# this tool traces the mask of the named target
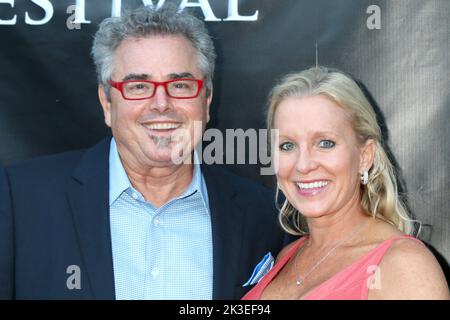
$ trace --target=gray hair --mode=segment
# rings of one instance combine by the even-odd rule
[[[372,106],[359,86],[350,76],[336,69],[328,69],[324,67],[314,67],[304,71],[287,75],[270,92],[267,120],[268,129],[272,129],[275,115],[277,108],[282,101],[289,97],[301,97],[319,95],[324,96],[338,105],[349,114],[352,127],[361,145],[372,138],[376,145],[375,157],[373,165],[369,172],[369,179],[367,185],[361,185],[361,205],[367,214],[384,220],[395,226],[404,233],[410,234],[414,233],[414,223],[419,221],[411,219],[407,208],[399,196],[394,168],[385,150],[381,130],[379,126]],[[280,210],[279,219],[284,229],[291,234],[304,234],[307,227],[305,219],[297,209],[286,199]],[[277,187],[277,196],[279,191]]]
[[[212,83],[216,56],[212,40],[203,21],[189,14],[181,12],[173,5],[167,5],[157,10],[150,7],[142,7],[125,12],[119,17],[114,17],[108,18],[102,21],[95,35],[91,52],[96,68],[98,82],[105,87],[108,97],[110,88],[108,84],[114,70],[114,53],[121,42],[128,38],[143,38],[158,35],[177,35],[185,37],[191,43],[198,53],[198,66],[203,73],[205,78],[205,85],[208,96],[212,89]]]

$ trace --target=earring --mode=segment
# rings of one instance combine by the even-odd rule
[[[361,175],[360,179],[362,184],[365,185],[368,183],[368,172],[366,169]]]

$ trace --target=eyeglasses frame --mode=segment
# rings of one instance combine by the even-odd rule
[[[204,84],[204,80],[191,78],[180,78],[178,79],[173,79],[161,82],[148,80],[134,80],[118,81],[108,80],[108,84],[112,87],[120,91],[122,97],[126,100],[144,100],[153,98],[159,86],[163,86],[166,93],[168,97],[175,99],[193,99],[198,97],[202,88]],[[123,90],[123,86],[127,83],[132,83],[135,82],[139,82],[152,83],[155,87],[152,95],[144,98],[126,98]],[[171,95],[168,91],[167,84],[179,81],[183,81],[184,80],[188,80],[197,82],[198,86],[196,94],[192,96],[188,97],[175,97]]]

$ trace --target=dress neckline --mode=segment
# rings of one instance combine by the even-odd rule
[[[305,299],[319,289],[350,269],[373,254],[373,252],[377,250],[387,242],[395,240],[401,238],[411,238],[415,239],[414,237],[407,235],[401,235],[397,236],[394,236],[387,239],[378,244],[373,248],[350,264],[327,279],[311,289],[301,296],[298,300],[303,300]],[[272,279],[278,274],[291,259],[300,247],[310,236],[304,236],[298,240],[297,239],[298,243],[294,245],[287,255],[283,263],[277,271],[273,276]]]

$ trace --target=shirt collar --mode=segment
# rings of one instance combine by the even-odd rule
[[[110,184],[109,191],[109,205],[111,206],[117,198],[121,196],[122,193],[130,188],[134,189],[126,173],[119,156],[116,143],[114,138],[112,138],[110,146],[109,163],[109,180]],[[194,168],[192,180],[185,192],[176,199],[180,199],[188,197],[198,191],[205,206],[209,213],[209,201],[205,182],[201,170],[199,158],[197,153],[194,149]]]
[[[179,199],[187,197],[197,192],[198,192],[201,198],[203,203],[209,213],[209,201],[205,181],[201,170],[199,158],[195,149],[194,151],[193,164],[194,168],[192,180],[187,189],[182,195],[178,197]]]
[[[113,137],[110,144],[109,165],[109,179],[110,183],[109,192],[109,205],[111,206],[118,197],[125,191],[132,186],[126,173],[124,169],[117,150],[117,146]]]

